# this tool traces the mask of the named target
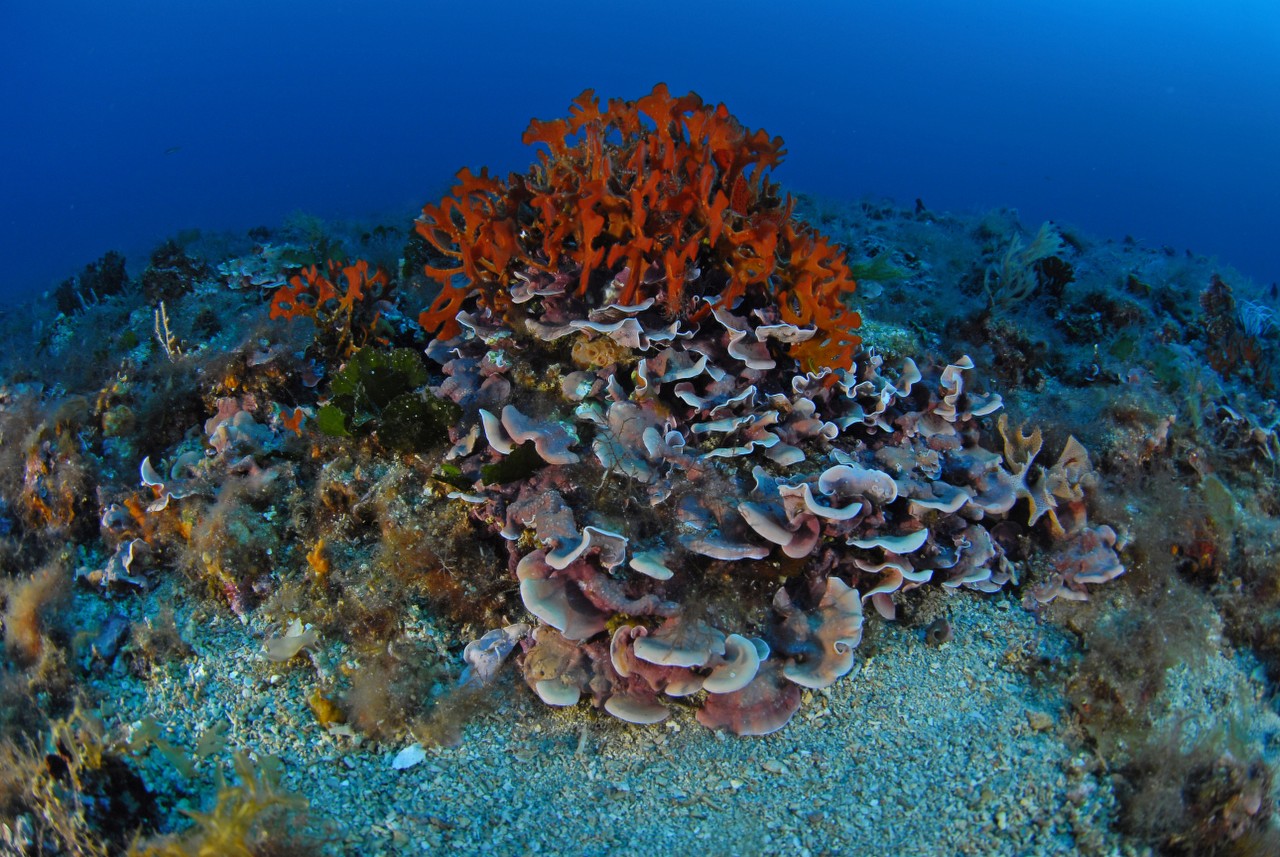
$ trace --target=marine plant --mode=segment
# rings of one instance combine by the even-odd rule
[[[8,735],[0,739],[0,818],[5,819],[0,847],[6,853],[33,854],[64,854],[76,857],[96,857],[122,853],[132,837],[155,830],[159,814],[157,803],[137,772],[115,744],[106,738],[102,722],[78,705],[67,716],[48,723],[35,741]]]
[[[0,404],[0,499],[10,527],[33,542],[52,547],[69,534],[82,536],[93,531],[94,526],[89,507],[95,480],[91,456],[87,455],[81,438],[90,414],[89,403],[81,396],[42,397],[36,392],[20,391],[7,396]]]
[[[281,771],[279,760],[267,755],[253,761],[246,752],[234,755],[233,764],[239,784],[227,783],[219,770],[216,800],[212,808],[204,812],[190,811],[186,813],[196,824],[183,835],[161,837],[150,841],[135,843],[128,852],[133,857],[250,857],[270,853],[310,853],[310,848],[302,846],[277,824],[281,816],[304,810],[308,804],[305,799],[282,790],[279,786]]]
[[[1274,771],[1245,741],[1231,733],[1242,730],[1240,722],[1233,720],[1204,731],[1189,743],[1183,733],[1185,722],[1179,722],[1169,734],[1156,734],[1137,742],[1117,790],[1121,806],[1120,826],[1128,833],[1156,846],[1163,855],[1269,855],[1280,851],[1280,833],[1272,823]]]
[[[463,169],[450,197],[424,208],[416,234],[433,252],[423,270],[441,289],[412,330],[401,321],[389,277],[361,262],[291,272],[267,252],[219,268],[233,288],[271,289],[270,317],[314,323],[278,325],[222,366],[205,403],[217,413],[138,469],[151,498],[124,495],[102,515],[115,554],[81,579],[118,588],[146,588],[140,543],[185,568],[241,615],[260,604],[312,623],[308,646],[344,640],[362,668],[318,686],[317,718],[383,737],[407,725],[436,669],[378,660],[402,634],[414,599],[489,631],[466,650],[470,676],[483,685],[512,652],[528,685],[548,704],[566,707],[584,699],[623,721],[656,722],[680,705],[693,705],[702,724],[740,734],[763,734],[783,727],[801,704],[802,688],[825,688],[852,669],[865,606],[892,619],[904,594],[925,584],[995,593],[1038,567],[1028,603],[1085,599],[1089,588],[1122,574],[1116,531],[1088,522],[1086,495],[1094,477],[1087,452],[1071,438],[1048,454],[1042,436],[993,420],[1002,400],[976,383],[972,359],[887,359],[859,339],[852,273],[841,246],[794,216],[792,202],[767,177],[784,153],[782,140],[745,128],[724,108],[659,87],[635,102],[579,96],[566,119],[532,122],[524,140],[544,147],[530,171],[501,180]],[[486,697],[470,688],[418,721],[422,736],[452,732],[453,715]],[[1034,565],[1008,549],[1013,540],[1042,548]],[[206,366],[211,359],[194,350],[182,361]]]
[[[130,283],[125,269],[125,258],[117,252],[112,251],[105,254],[99,259],[86,265],[78,277],[67,279],[54,290],[53,297],[57,309],[64,314],[70,315],[112,296],[120,294]]]
[[[446,437],[448,428],[460,414],[460,409],[451,401],[419,392],[427,380],[427,370],[417,351],[404,348],[387,350],[364,348],[357,352],[334,377],[331,383],[329,401],[317,411],[316,426],[325,434],[342,437],[376,431],[379,441],[388,448],[401,451],[424,449]]]
[[[509,687],[497,668],[510,657],[535,694],[553,706],[585,701],[622,720],[648,722],[688,708],[706,725],[748,735],[782,728],[809,687],[825,686],[852,668],[866,613],[921,618],[924,589],[1020,592],[1031,607],[1081,598],[1131,565],[1143,581],[1071,617],[1085,651],[1067,688],[1075,725],[1128,782],[1121,822],[1170,853],[1270,853],[1271,777],[1253,750],[1209,733],[1192,749],[1167,729],[1142,746],[1170,670],[1216,651],[1213,612],[1164,580],[1177,573],[1225,604],[1226,632],[1280,673],[1275,564],[1277,421],[1268,373],[1275,339],[1264,304],[1235,298],[1223,279],[1143,271],[1129,275],[1130,300],[1094,280],[1062,295],[1051,342],[992,308],[965,325],[909,300],[884,301],[864,346],[829,330],[857,319],[844,280],[903,276],[900,294],[962,274],[991,244],[924,255],[965,266],[931,278],[912,252],[898,271],[886,252],[801,288],[789,241],[839,249],[800,221],[765,173],[782,153],[780,140],[737,127],[727,112],[659,89],[636,103],[579,99],[570,118],[531,125],[529,140],[546,147],[534,169],[501,182],[464,171],[452,198],[426,209],[414,237],[442,294],[421,318],[437,325],[422,362],[423,334],[394,315],[413,295],[370,265],[324,264],[332,243],[299,254],[264,248],[222,267],[229,291],[184,282],[171,299],[176,328],[193,346],[172,363],[147,342],[152,308],[91,299],[58,325],[60,384],[0,388],[0,556],[7,658],[0,682],[0,726],[35,736],[87,657],[53,597],[75,582],[130,598],[184,568],[242,617],[253,607],[309,622],[274,669],[319,671],[306,701],[320,728],[346,727],[376,741],[453,742],[465,721]],[[188,836],[154,844],[153,854],[283,850],[259,838],[275,785],[246,771]],[[41,779],[0,779],[0,798],[55,785],[74,836],[102,839],[101,789],[86,788],[79,808],[62,765],[81,776],[87,755],[0,743],[0,768]],[[977,384],[975,362],[1006,372],[1005,388],[1064,384],[1053,429],[1027,432],[997,417],[999,398]],[[1056,271],[1021,255],[1018,238],[990,269],[1010,295],[1048,305]],[[190,651],[170,617],[135,627],[122,655],[139,671]],[[90,568],[29,575],[71,545]],[[475,631],[465,679],[455,683],[459,635]],[[235,330],[255,304],[285,323]],[[152,747],[179,766],[185,750],[135,728]],[[1071,431],[1102,453],[1106,490]],[[116,377],[86,385],[75,359]],[[1093,522],[1130,519],[1134,540]],[[942,645],[952,632],[939,620],[923,636]],[[886,347],[894,322],[919,333]],[[799,322],[805,293],[825,310]],[[955,294],[937,287],[920,298],[944,303]],[[1079,346],[1096,347],[1081,372]],[[197,324],[196,309],[226,326]],[[340,649],[341,669],[322,667]]]
[[[1042,276],[1041,266],[1065,251],[1067,245],[1053,224],[1045,221],[1029,244],[1025,243],[1020,233],[1014,233],[1000,259],[986,267],[983,278],[983,288],[992,307],[1007,307],[1019,304],[1031,298],[1040,287]]]
[[[280,249],[281,260],[287,267],[300,268],[331,263],[345,264],[348,259],[343,240],[332,234],[333,226],[317,216],[300,210],[294,212],[287,217],[280,231],[284,244]]]
[[[857,282],[875,282],[879,283],[888,282],[905,278],[906,272],[894,264],[889,252],[881,252],[876,255],[867,259],[853,262],[850,266],[850,272]]]
[[[1248,302],[1238,303],[1229,284],[1217,275],[1213,275],[1208,286],[1200,295],[1201,319],[1205,349],[1204,357],[1210,366],[1222,376],[1247,375],[1265,392],[1274,390],[1272,355],[1267,347],[1266,336],[1272,326],[1269,311],[1264,305]]]
[[[47,653],[50,643],[47,637],[52,616],[66,598],[67,570],[55,562],[42,567],[29,577],[19,580],[5,580],[0,588],[5,607],[0,619],[3,624],[4,652],[17,663],[23,665],[33,665]]]
[[[141,277],[141,287],[146,300],[152,304],[174,299],[193,290],[199,279],[208,272],[208,266],[201,260],[189,254],[186,246],[191,240],[183,240],[183,235],[176,239],[169,239],[156,248],[150,258],[150,264]]]

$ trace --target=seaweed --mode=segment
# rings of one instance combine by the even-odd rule
[[[168,239],[153,251],[149,265],[141,277],[141,285],[144,298],[149,303],[154,304],[164,301],[172,301],[192,291],[201,278],[209,274],[209,268],[203,261],[187,254],[185,244],[191,241],[179,241],[183,236],[178,239]]]
[[[882,252],[868,259],[854,261],[849,263],[850,272],[855,281],[861,283],[865,281],[883,283],[905,278],[908,275],[906,271],[893,264],[889,253]]]
[[[279,784],[282,769],[279,760],[271,756],[263,756],[255,762],[244,752],[234,755],[233,765],[239,784],[228,784],[220,771],[217,776],[217,795],[213,807],[207,812],[186,811],[194,822],[192,829],[181,835],[172,835],[134,844],[129,850],[130,857],[257,857],[263,854],[279,854],[285,849],[291,852],[308,853],[307,848],[288,832],[289,828],[277,823],[280,818],[306,809],[309,803],[303,798],[281,790]]]
[[[1008,308],[1029,301],[1046,281],[1054,277],[1061,278],[1067,274],[1056,268],[1044,268],[1042,264],[1064,252],[1067,246],[1052,223],[1044,222],[1029,245],[1024,242],[1020,233],[1013,233],[1002,256],[987,267],[983,275],[983,288],[992,309]]]
[[[501,457],[491,464],[483,465],[480,470],[482,480],[488,484],[504,484],[526,479],[547,464],[539,455],[532,441],[527,441],[517,446],[510,454]]]
[[[78,705],[68,717],[52,722],[38,741],[7,739],[0,741],[0,815],[13,820],[9,843],[30,854],[63,854],[75,857],[100,857],[121,852],[133,837],[156,830],[159,816],[157,803],[131,764],[105,741],[102,724]]]
[[[421,390],[427,379],[426,369],[418,352],[405,348],[385,350],[366,348],[358,351],[334,377],[330,387],[330,400],[317,411],[316,425],[323,433],[336,437],[347,437],[375,435],[382,445],[395,451],[408,452],[425,450],[447,438],[448,429],[461,415],[461,409],[452,402]]]
[[[65,603],[69,578],[66,567],[56,562],[44,566],[28,577],[9,583],[4,594],[5,605],[3,616],[5,652],[19,664],[27,666],[37,663],[50,645],[48,637],[53,616]]]
[[[58,310],[67,315],[72,315],[109,297],[122,293],[130,284],[125,269],[125,257],[114,251],[109,251],[99,259],[86,265],[78,277],[65,280],[54,290],[53,299]]]
[[[1133,741],[1134,736],[1145,734],[1150,727],[1149,712],[1157,697],[1165,690],[1167,672],[1178,664],[1203,662],[1206,656],[1206,628],[1210,621],[1207,608],[1195,599],[1190,588],[1175,578],[1137,594],[1134,604],[1100,613],[1084,634],[1086,649],[1068,685],[1068,697],[1091,735],[1108,752]]]
[[[1123,776],[1118,789],[1122,810],[1120,822],[1124,831],[1158,847],[1163,854],[1196,857],[1203,855],[1266,855],[1280,852],[1280,832],[1269,824],[1275,808],[1271,795],[1275,775],[1265,762],[1231,737],[1232,723],[1213,731],[1184,747],[1183,720],[1171,732],[1147,739],[1122,769]]]

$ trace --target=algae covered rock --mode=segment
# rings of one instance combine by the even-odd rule
[[[374,434],[384,446],[404,452],[424,449],[447,437],[447,428],[461,416],[459,406],[424,391],[428,376],[424,363],[416,351],[406,348],[384,350],[367,348],[358,351],[335,376],[331,385],[329,402],[318,410],[317,425],[323,433],[337,437],[349,437]]]

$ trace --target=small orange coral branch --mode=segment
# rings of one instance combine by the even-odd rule
[[[573,101],[568,119],[532,120],[523,137],[524,143],[545,145],[534,168],[503,181],[462,169],[450,197],[424,208],[415,228],[452,265],[424,268],[442,291],[418,320],[425,329],[447,339],[460,331],[456,316],[471,303],[500,317],[511,307],[510,290],[520,273],[535,271],[577,278],[575,295],[591,302],[633,304],[652,298],[672,317],[694,318],[705,311],[707,302],[732,310],[745,299],[755,308],[773,307],[787,322],[817,327],[817,337],[790,347],[807,368],[848,366],[858,345],[859,316],[843,303],[856,286],[842,253],[825,237],[791,219],[792,204],[765,175],[786,155],[781,138],[744,129],[723,104],[711,107],[693,92],[675,98],[662,83],[637,101],[610,100],[605,108],[590,89]]]
[[[370,276],[368,261],[360,260],[345,267],[334,261],[329,261],[327,276],[316,265],[306,268],[273,294],[269,316],[274,319],[312,318],[319,327],[330,329],[337,337],[336,353],[345,356],[369,341],[381,315],[376,305],[386,291],[389,282],[386,273],[380,269]],[[345,279],[345,288],[337,285]]]
[[[295,435],[302,436],[302,425],[305,414],[304,408],[298,407],[290,411],[282,408],[280,411],[280,419],[282,426],[286,429],[293,431]]]
[[[315,306],[307,284],[299,276],[295,276],[284,286],[280,288],[274,293],[269,314],[271,319],[291,319],[299,317],[315,317]]]

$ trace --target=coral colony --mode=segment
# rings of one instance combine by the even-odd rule
[[[849,305],[856,286],[841,248],[792,215],[792,203],[768,177],[784,155],[781,139],[746,130],[727,110],[659,86],[639,100],[601,102],[587,90],[564,119],[532,122],[523,140],[543,147],[532,169],[504,180],[463,169],[450,196],[424,209],[417,225],[439,293],[414,324],[400,313],[390,280],[363,262],[310,267],[287,282],[268,257],[249,258],[227,273],[239,285],[272,290],[272,319],[311,319],[317,334],[304,353],[256,352],[246,363],[277,375],[289,365],[291,407],[261,402],[248,390],[224,397],[205,426],[206,448],[175,447],[166,460],[142,461],[142,478],[155,497],[111,506],[102,521],[120,548],[94,580],[129,585],[158,520],[189,541],[220,514],[231,530],[239,511],[212,498],[215,484],[234,477],[240,496],[270,495],[304,468],[301,441],[309,436],[318,450],[365,442],[430,463],[420,517],[466,521],[434,555],[484,548],[492,573],[517,581],[521,605],[508,601],[506,627],[495,628],[466,648],[466,683],[486,683],[513,651],[528,685],[550,706],[574,706],[584,699],[627,722],[654,723],[685,703],[705,726],[755,736],[783,728],[801,704],[802,688],[825,688],[852,669],[867,607],[892,620],[898,594],[928,584],[993,593],[1017,578],[1006,533],[1037,527],[1052,575],[1025,594],[1028,602],[1086,598],[1086,587],[1122,574],[1113,530],[1086,521],[1084,495],[1093,477],[1087,452],[1072,440],[1053,462],[1041,450],[1041,435],[1007,425],[999,396],[977,390],[968,356],[940,366],[890,365],[856,335],[862,319]],[[264,594],[271,558],[255,565],[214,550],[204,553],[204,576],[239,611]],[[315,579],[330,574],[331,553],[321,538],[306,556]],[[291,638],[290,654],[316,641],[297,628]],[[281,536],[256,550],[288,554]]]

